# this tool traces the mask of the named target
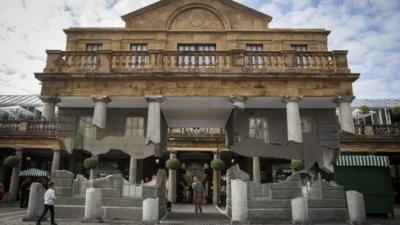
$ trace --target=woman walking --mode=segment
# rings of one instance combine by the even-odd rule
[[[51,215],[51,225],[57,225],[54,220],[54,200],[56,199],[55,195],[54,186],[54,182],[49,182],[48,184],[49,188],[48,189],[45,193],[44,198],[44,207],[45,207],[43,212],[36,224],[36,225],[40,225],[41,223],[41,221],[48,211],[50,211]]]

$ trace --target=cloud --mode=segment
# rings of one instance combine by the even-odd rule
[[[354,91],[357,97],[377,97],[381,98],[400,97],[400,1],[396,0],[280,0],[239,0],[237,1],[274,17],[269,27],[278,28],[325,28],[332,31],[329,37],[329,49],[349,50],[348,58],[352,72],[361,72],[361,79],[354,84]],[[120,16],[147,5],[156,2],[156,0],[50,0],[18,0],[12,1],[0,0],[0,65],[0,94],[39,94],[41,86],[39,82],[34,78],[33,73],[42,71],[45,65],[46,58],[45,49],[65,49],[65,34],[61,31],[67,27],[76,26],[105,27],[120,27],[125,26]]]

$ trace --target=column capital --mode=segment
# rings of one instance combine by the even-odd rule
[[[296,103],[300,102],[300,100],[304,97],[300,96],[285,96],[284,98],[283,96],[283,101],[284,103],[293,102],[298,102]]]
[[[355,96],[338,96],[334,99],[334,103],[340,104],[341,103],[351,103],[355,98]]]
[[[152,102],[156,102],[161,103],[165,100],[164,99],[162,95],[156,95],[154,96],[146,95],[145,98],[148,103]]]
[[[102,102],[107,103],[111,102],[111,100],[109,96],[92,96],[92,99],[94,103],[98,102]]]
[[[247,100],[247,97],[241,96],[231,96],[230,98],[230,102],[232,103],[235,108],[244,109],[245,109],[245,104]]]
[[[47,103],[51,103],[56,104],[60,102],[61,101],[60,98],[53,96],[40,96],[40,100],[41,98],[42,102]]]

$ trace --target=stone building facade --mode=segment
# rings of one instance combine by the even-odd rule
[[[47,64],[43,71],[34,74],[42,83],[41,97],[44,103],[43,120],[56,123],[58,146],[54,151],[52,170],[67,169],[79,174],[82,160],[91,155],[120,168],[133,184],[150,176],[170,158],[179,158],[182,168],[168,177],[178,179],[170,183],[170,191],[185,187],[193,175],[197,175],[217,191],[221,173],[211,171],[209,163],[214,157],[220,157],[228,165],[237,163],[251,175],[251,179],[256,182],[273,182],[272,164],[293,159],[304,160],[306,169],[317,166],[328,173],[333,173],[333,165],[339,150],[339,132],[355,133],[350,103],[353,99],[352,83],[359,78],[359,74],[351,72],[347,63],[347,51],[329,51],[327,40],[330,31],[323,29],[301,29],[269,28],[271,17],[231,0],[163,0],[123,16],[126,26],[119,28],[69,28],[64,30],[66,37],[66,50],[47,50]],[[60,168],[60,162],[69,159],[68,168]],[[335,111],[338,106],[341,124],[339,128]],[[175,201],[176,196],[171,196],[170,200]]]

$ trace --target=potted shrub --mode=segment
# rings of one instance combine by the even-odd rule
[[[293,171],[301,171],[303,168],[303,161],[301,160],[297,160],[293,159],[292,161],[291,159],[291,167]]]
[[[96,168],[99,164],[99,160],[96,158],[90,157],[92,158],[89,158],[85,159],[83,164],[84,166],[84,168],[88,169],[92,169]]]
[[[364,115],[369,114],[370,111],[368,106],[364,105],[359,108],[359,112]]]
[[[211,164],[211,168],[214,170],[223,170],[225,167],[225,162],[222,160],[218,158],[216,158],[212,160],[210,164]]]
[[[171,158],[167,160],[166,163],[166,168],[170,170],[175,170],[180,169],[180,161],[176,158]]]
[[[15,167],[19,165],[21,160],[19,157],[12,155],[13,156],[9,156],[5,158],[4,162],[4,166],[9,167]]]

